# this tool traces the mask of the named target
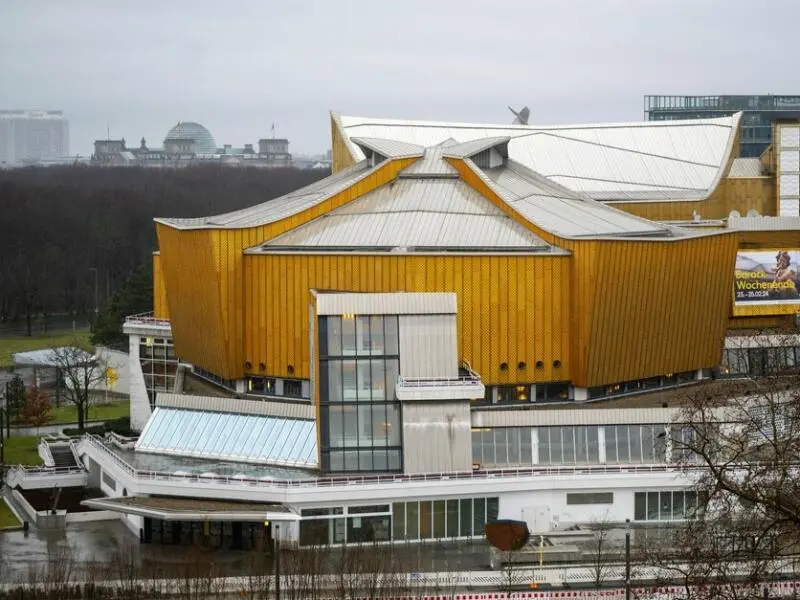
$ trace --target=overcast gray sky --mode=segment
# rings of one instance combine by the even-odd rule
[[[218,144],[241,145],[269,135],[274,120],[277,135],[290,138],[293,152],[320,152],[330,146],[329,109],[351,115],[509,123],[508,104],[530,106],[532,124],[642,120],[644,94],[800,93],[800,82],[793,65],[799,47],[800,0],[408,0],[399,1],[275,0],[242,1],[206,0],[63,1],[0,0],[0,108],[64,109],[71,122],[71,152],[90,154],[94,138],[105,138],[107,122],[113,137],[125,137],[130,145],[144,135],[151,145],[160,145],[167,130],[179,120],[199,121],[211,131]]]

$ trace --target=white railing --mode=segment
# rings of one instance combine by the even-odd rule
[[[480,378],[471,376],[463,377],[407,377],[399,376],[396,384],[401,387],[430,387],[471,386],[480,386],[481,382]]]
[[[170,321],[165,319],[159,319],[154,317],[152,312],[147,313],[143,313],[127,316],[125,319],[126,324],[134,324],[167,327],[171,327]]]
[[[54,467],[54,460],[49,444],[45,438],[41,438],[38,445],[37,451],[43,462],[46,467]]]
[[[178,473],[167,471],[141,470],[135,468],[118,455],[99,438],[87,434],[82,441],[102,452],[137,481],[174,481],[286,489],[323,488],[333,488],[357,485],[375,485],[406,484],[412,482],[436,482],[443,481],[505,479],[542,476],[565,476],[637,474],[650,473],[683,473],[701,468],[689,468],[666,464],[646,465],[585,465],[550,467],[532,467],[508,469],[479,469],[467,471],[411,475],[398,474],[392,475],[372,475],[283,479],[265,476],[259,477],[240,474],[232,475],[218,475],[210,473]]]

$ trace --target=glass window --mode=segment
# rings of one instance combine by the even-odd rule
[[[438,500],[433,502],[433,516],[434,520],[433,535],[434,539],[443,539],[446,535],[446,502],[443,500]]]
[[[497,428],[493,430],[493,439],[495,451],[495,457],[494,464],[503,465],[508,464],[508,450],[507,433],[505,429],[501,428]]]
[[[684,519],[685,511],[684,503],[685,497],[684,492],[680,491],[673,493],[672,504],[672,512],[671,519],[675,520],[679,520]]]
[[[356,351],[356,341],[355,320],[352,315],[345,315],[341,317],[342,339],[342,356],[353,356]]]
[[[398,321],[397,316],[383,316],[384,326],[385,356],[395,356],[399,354],[398,327]]]
[[[647,508],[646,493],[642,492],[636,492],[634,500],[635,500],[635,512],[634,519],[639,521],[643,521],[647,519]]]
[[[520,429],[520,463],[523,464],[528,465],[533,463],[532,454],[532,433],[530,428]]]
[[[473,464],[482,464],[484,463],[482,451],[482,431],[480,430],[473,429],[471,433],[472,441],[472,460]]]
[[[407,523],[406,538],[409,540],[414,540],[419,539],[419,506],[418,502],[408,502],[406,505],[406,525]]]
[[[575,444],[574,435],[575,431],[573,427],[561,427],[562,445],[562,459],[565,464],[575,464]]]
[[[371,396],[373,401],[382,401],[386,400],[386,379],[384,363],[384,359],[374,359],[370,361],[371,369],[371,379],[370,383],[371,389]]]
[[[358,394],[357,391],[358,387],[356,371],[356,360],[341,360],[342,382],[342,400],[346,402],[356,402],[358,398]]]
[[[359,359],[357,362],[357,383],[358,387],[357,394],[359,402],[371,402],[372,398],[372,386],[371,365],[371,361],[366,359]]]
[[[369,317],[361,316],[356,317],[356,355],[363,356],[371,354],[370,333],[370,321]]]
[[[509,403],[530,402],[530,386],[526,385],[505,385],[501,386],[497,386],[497,403]]]
[[[322,398],[322,402],[338,403],[343,401],[342,393],[343,389],[342,370],[342,361],[335,360],[329,361],[322,361],[321,364],[322,377],[326,380],[327,386],[325,386],[326,398]]]
[[[399,361],[396,359],[387,359],[385,362],[386,386],[386,397],[387,401],[395,401],[395,386],[399,373]]]
[[[659,520],[659,492],[647,492],[647,520]]]
[[[393,540],[398,541],[405,540],[405,503],[394,503],[392,506]]]
[[[672,518],[672,492],[669,491],[665,492],[660,492],[660,514],[659,516],[660,520],[668,520]]]
[[[520,464],[520,432],[523,431],[519,428],[510,428],[506,430],[507,436],[508,460],[508,464],[512,465],[516,465]]]
[[[566,498],[567,505],[582,505],[605,504],[613,504],[613,492],[596,492],[592,493],[567,493]]]
[[[487,514],[486,518],[487,522],[492,522],[497,520],[499,512],[499,498],[486,498],[486,506]]]
[[[486,521],[486,511],[485,500],[482,498],[475,498],[473,505],[473,535],[477,537],[482,537],[485,533],[484,528]]]
[[[472,499],[462,499],[459,501],[460,505],[460,537],[472,537],[472,527],[473,523],[472,514]]]
[[[433,536],[433,506],[431,501],[421,501],[419,510],[420,520],[420,539],[431,539]]]
[[[550,464],[555,465],[561,465],[563,462],[562,446],[561,431],[561,427],[549,427],[549,440],[550,460]]]
[[[389,446],[400,446],[401,442],[401,437],[402,425],[400,417],[400,406],[396,404],[388,404],[386,407],[386,416],[385,427],[387,431]]]
[[[372,316],[369,323],[370,333],[370,353],[373,355],[378,355],[380,356],[385,354],[384,332],[383,330],[384,322],[383,317],[379,316]]]
[[[321,342],[320,356],[342,356],[342,324],[341,317],[337,316],[329,316],[325,318],[326,322],[325,326],[326,342],[324,346]]]
[[[290,397],[301,398],[302,396],[302,383],[298,380],[288,380],[284,380],[284,396]]]
[[[459,500],[447,500],[447,505],[446,516],[447,526],[446,537],[451,538],[459,537]]]

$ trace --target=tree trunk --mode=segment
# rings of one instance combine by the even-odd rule
[[[83,403],[79,403],[77,406],[78,426],[78,430],[83,433],[85,427],[84,412],[84,407]]]

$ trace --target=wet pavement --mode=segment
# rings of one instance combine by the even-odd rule
[[[3,564],[0,573],[0,581],[11,582],[25,580],[32,568],[40,568],[48,561],[48,557],[65,549],[69,549],[77,562],[107,562],[117,553],[130,551],[137,565],[173,570],[199,561],[211,563],[225,576],[237,576],[245,574],[252,568],[255,553],[226,549],[202,549],[193,547],[140,544],[138,539],[120,520],[69,525],[64,531],[32,530],[28,533],[17,531],[0,533],[0,556]],[[391,549],[409,571],[447,571],[484,570],[488,568],[488,549],[484,543],[443,543],[396,545]],[[113,572],[105,571],[109,578],[115,577]]]

